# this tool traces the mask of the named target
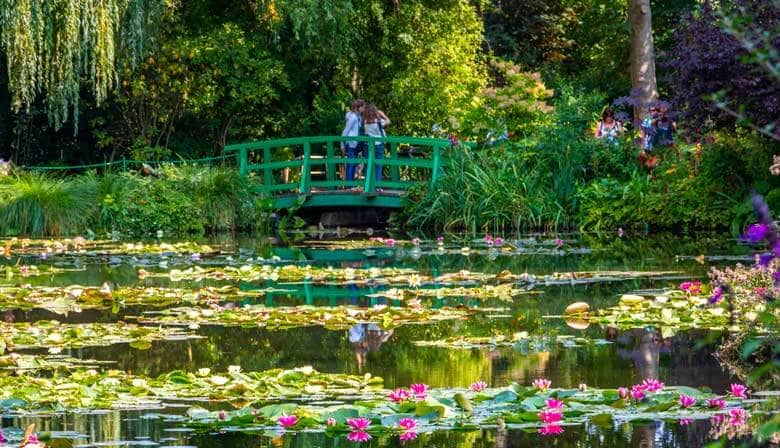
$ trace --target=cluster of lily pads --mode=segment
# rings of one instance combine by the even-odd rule
[[[20,323],[0,323],[0,353],[7,351],[26,349],[48,349],[50,353],[56,353],[65,348],[73,348],[103,346],[121,343],[129,343],[133,348],[144,349],[149,348],[153,341],[191,339],[200,337],[190,332],[174,327],[141,326],[124,322],[75,324],[41,320],[33,323],[28,322]]]
[[[593,345],[611,344],[611,342],[601,339],[595,339],[564,335],[551,336],[541,335],[530,335],[526,332],[519,332],[509,336],[502,334],[491,336],[478,337],[460,336],[451,337],[439,340],[417,340],[412,343],[418,346],[454,349],[463,349],[509,347],[529,348],[529,351],[548,350],[551,346],[558,345],[565,348],[583,347]]]
[[[198,307],[180,307],[151,312],[135,317],[141,324],[186,326],[192,328],[196,328],[201,325],[212,325],[254,327],[264,327],[272,329],[285,329],[312,326],[321,326],[334,330],[347,329],[358,323],[375,323],[384,329],[391,329],[404,324],[429,322],[453,319],[464,319],[476,311],[475,310],[455,308],[398,307],[381,305],[368,308],[299,306],[293,307],[267,307],[263,305],[249,305],[241,307],[224,307],[217,304],[208,308]]]
[[[37,377],[26,375],[0,376],[0,410],[23,413],[74,410],[159,408],[165,400],[181,400],[200,401],[207,400],[222,401],[240,405],[257,401],[292,399],[296,400],[337,399],[341,397],[360,400],[378,399],[384,392],[382,379],[371,375],[325,374],[308,367],[285,370],[278,369],[256,372],[245,372],[238,366],[230,366],[226,372],[213,372],[208,368],[201,368],[194,372],[177,370],[155,377],[149,377],[113,370],[78,369],[66,372],[56,371],[51,376]]]
[[[671,331],[693,329],[703,329],[737,331],[747,325],[757,325],[759,331],[767,332],[772,330],[756,322],[758,315],[766,310],[765,304],[758,302],[751,302],[735,308],[725,303],[712,303],[707,292],[700,282],[684,282],[679,289],[643,295],[629,294],[621,296],[617,305],[591,312],[586,304],[573,304],[567,309],[566,317],[619,328],[636,328],[652,326]],[[780,317],[775,315],[774,323]]]
[[[150,254],[154,255],[171,254],[207,254],[221,252],[220,248],[216,249],[211,246],[194,242],[158,243],[150,242],[124,243],[111,240],[97,240],[80,237],[61,239],[43,239],[11,238],[0,241],[0,249],[5,256],[18,255],[30,255],[45,258],[50,255],[58,255],[77,254],[94,256],[95,255],[133,255]]]
[[[232,285],[203,287],[198,289],[163,288],[155,287],[125,287],[114,289],[107,283],[99,287],[85,287],[80,285],[58,286],[34,286],[30,285],[12,286],[0,286],[0,308],[13,308],[27,310],[35,308],[44,309],[58,313],[78,312],[84,309],[108,309],[127,306],[136,306],[159,307],[173,305],[221,302],[263,296],[264,290],[242,290]]]
[[[251,431],[266,430],[280,430],[284,433],[317,430],[335,435],[344,434],[349,441],[364,442],[378,435],[396,434],[402,440],[415,439],[418,433],[442,429],[474,430],[489,427],[532,429],[543,435],[555,435],[564,432],[564,426],[581,424],[587,421],[602,425],[607,424],[659,418],[685,424],[693,419],[726,418],[735,426],[744,425],[751,412],[759,413],[759,400],[748,400],[747,388],[735,383],[729,392],[721,395],[688,387],[669,387],[651,378],[630,388],[606,389],[591,389],[584,385],[577,389],[554,389],[549,380],[538,378],[529,387],[514,383],[502,388],[488,388],[484,381],[475,381],[469,389],[433,389],[424,384],[413,384],[409,387],[386,391],[386,397],[358,400],[347,403],[304,404],[281,402],[259,407],[248,406],[232,411],[210,411],[200,407],[193,407],[187,413],[189,418],[178,423],[207,431],[229,428]]]

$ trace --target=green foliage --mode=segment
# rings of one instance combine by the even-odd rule
[[[63,235],[84,231],[96,207],[97,186],[93,178],[87,177],[72,179],[60,179],[46,174],[22,172],[0,179],[0,233],[7,235],[21,234],[34,236],[51,235]]]
[[[131,191],[127,198],[127,203],[120,205],[123,214],[115,224],[117,230],[132,235],[152,235],[161,230],[166,234],[196,234],[203,233],[204,229],[202,211],[192,199],[191,195],[187,192],[176,189],[172,183],[163,180],[159,181],[153,178],[144,178],[139,180],[138,188]]]

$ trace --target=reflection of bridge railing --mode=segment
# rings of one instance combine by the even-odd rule
[[[314,136],[252,142],[225,146],[225,152],[235,153],[240,173],[245,176],[255,172],[263,180],[258,189],[261,194],[274,198],[274,207],[283,208],[298,204],[311,207],[324,206],[352,206],[401,207],[401,194],[424,181],[434,186],[442,168],[442,151],[451,145],[450,140],[394,136],[381,138],[364,136],[351,137],[333,136]],[[366,153],[358,158],[349,159],[340,154],[340,143],[349,141],[366,142]],[[364,164],[364,180],[344,180],[338,175],[339,167],[348,163]],[[374,146],[379,143],[385,143],[385,158],[377,158]],[[375,179],[375,167],[387,168],[381,179]]]

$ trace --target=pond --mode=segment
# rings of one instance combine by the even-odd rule
[[[648,235],[601,238],[585,235],[520,235],[501,241],[450,235],[442,241],[317,232],[276,239],[227,237],[193,243],[6,240],[5,276],[0,286],[4,350],[20,355],[5,363],[2,427],[12,446],[18,446],[22,431],[32,422],[51,446],[344,447],[348,446],[483,447],[688,447],[701,446],[733,428],[706,412],[682,418],[667,407],[655,418],[623,418],[606,414],[578,419],[576,412],[556,435],[540,435],[538,423],[526,424],[504,412],[496,419],[501,403],[496,392],[472,393],[475,382],[521,401],[536,378],[549,379],[559,398],[658,380],[670,386],[696,388],[724,395],[732,383],[743,382],[713,356],[723,336],[722,330],[599,325],[560,317],[571,302],[586,302],[592,310],[613,307],[622,295],[633,292],[662,294],[686,281],[706,280],[709,267],[753,262],[750,249],[727,235]],[[317,409],[295,411],[305,422],[289,431],[241,417],[241,410],[289,402],[316,406],[368,403],[388,391],[425,383],[441,403],[465,411],[456,390],[470,392],[479,425],[456,422],[445,428],[430,423],[416,403],[421,429],[403,442],[396,431],[375,432],[364,444],[348,440],[346,432],[313,423]],[[294,394],[285,382],[264,376],[271,370],[275,379],[289,374],[309,382]],[[243,373],[244,389],[231,389]],[[356,390],[335,384],[360,383]],[[225,424],[210,422],[216,414]]]

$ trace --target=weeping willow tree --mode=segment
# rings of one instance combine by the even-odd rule
[[[125,64],[133,66],[142,58],[154,39],[160,20],[169,6],[169,0],[0,0],[0,52],[5,55],[8,69],[8,87],[12,97],[12,107],[15,112],[29,111],[34,101],[42,95],[50,122],[57,129],[61,128],[72,112],[74,127],[78,124],[79,99],[82,80],[86,83],[98,105],[106,99],[117,80],[118,65]]]

